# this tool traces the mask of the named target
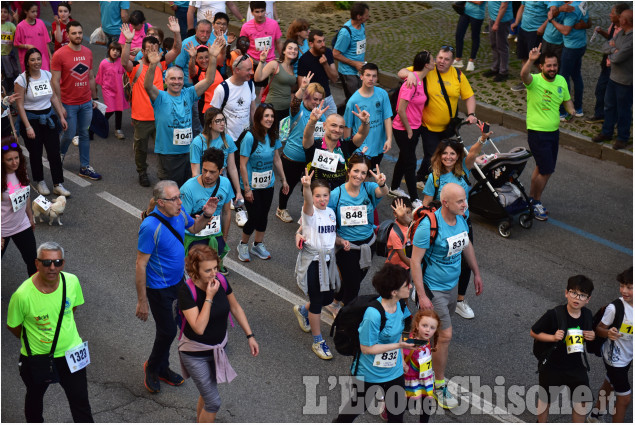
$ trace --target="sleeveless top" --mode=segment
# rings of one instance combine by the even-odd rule
[[[282,110],[289,109],[291,100],[291,89],[297,80],[295,76],[287,72],[281,64],[279,64],[279,70],[278,74],[275,74],[270,77],[270,86],[268,94],[265,102],[273,104],[275,110]]]

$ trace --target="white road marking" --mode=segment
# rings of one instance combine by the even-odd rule
[[[70,172],[63,168],[63,173],[64,179],[72,182],[81,187],[86,187],[91,185],[90,182],[82,178],[77,175]],[[43,166],[50,170],[50,165],[47,159],[43,157],[42,160]],[[28,150],[23,149],[24,156],[28,158],[29,154]]]
[[[246,267],[242,264],[227,257],[223,261],[226,266],[235,272],[264,289],[294,305],[303,304],[307,303],[305,299],[278,285],[271,280]],[[474,393],[462,392],[462,388],[450,380],[448,386],[452,393],[461,397],[464,401],[469,402],[472,406],[502,423],[510,422],[519,423],[525,423],[521,419],[509,414],[503,409],[483,399]],[[140,218],[141,210],[107,192],[99,192],[98,196],[132,215],[137,218]],[[323,312],[321,316],[321,321],[331,326],[333,321],[332,317]]]

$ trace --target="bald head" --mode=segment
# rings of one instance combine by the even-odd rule
[[[344,118],[340,115],[335,113],[327,117],[325,121],[324,126],[325,133],[324,137],[332,142],[336,142],[343,136],[345,127],[345,122]]]
[[[440,196],[441,201],[448,201],[458,196],[465,196],[465,192],[463,188],[459,185],[455,183],[448,183],[443,186]]]
[[[463,215],[467,208],[467,200],[466,193],[463,187],[455,183],[448,183],[443,186],[440,196],[443,209],[447,210],[451,215]]]

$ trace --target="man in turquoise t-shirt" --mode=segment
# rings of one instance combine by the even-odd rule
[[[562,76],[557,74],[558,70],[558,59],[554,52],[548,52],[541,55],[541,44],[530,51],[528,60],[524,65],[521,71],[521,78],[527,89],[527,118],[528,144],[536,162],[536,166],[531,177],[530,196],[532,200],[535,218],[545,222],[548,218],[548,213],[541,202],[541,195],[551,175],[555,171],[559,142],[559,125],[560,121],[559,110],[562,103],[572,118],[574,113],[573,104],[570,99],[567,83]],[[531,65],[540,58],[540,74],[530,74]]]
[[[129,18],[128,10],[130,9],[129,1],[99,1],[102,31],[106,34],[107,40],[106,46],[110,45],[110,43],[118,41],[121,33],[120,26],[121,28],[122,23],[127,23]]]
[[[361,85],[361,81],[358,74],[361,73],[361,69],[365,62],[366,44],[365,23],[369,18],[369,8],[367,4],[362,2],[356,2],[351,6],[350,13],[351,19],[339,30],[336,43],[333,47],[333,58],[338,61],[338,72],[344,91],[346,102]]]
[[[458,282],[461,271],[461,260],[462,252],[474,276],[474,283],[477,296],[481,294],[483,285],[473,246],[469,240],[467,223],[464,215],[467,208],[466,191],[457,183],[447,183],[441,191],[441,208],[434,213],[437,221],[437,232],[431,247],[431,224],[429,219],[423,218],[416,229],[413,239],[413,249],[411,259],[411,274],[418,298],[419,309],[426,310],[433,309],[440,316],[439,335],[436,351],[432,353],[432,362],[435,375],[435,389],[433,395],[441,407],[451,409],[459,405],[453,394],[448,390],[445,377],[445,370],[447,363],[452,331],[451,315],[455,313],[458,293]],[[421,272],[424,260],[426,265],[425,275]]]

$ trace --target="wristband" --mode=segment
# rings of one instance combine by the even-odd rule
[[[247,340],[248,339],[251,338],[255,338],[255,337],[254,333],[250,333],[252,334],[246,335]]]
[[[205,299],[205,302],[208,302],[211,306],[213,303],[211,299],[210,299]]]
[[[483,140],[482,137],[483,136],[479,137],[478,142],[479,143],[482,145],[485,145],[486,141]]]
[[[377,186],[380,188],[384,188],[386,185],[385,181],[384,184]]]
[[[471,116],[475,116],[475,113],[468,113],[467,117],[468,115],[468,117]]]
[[[26,130],[28,131],[34,129],[31,127],[27,127]]]
[[[214,216],[209,216],[204,212],[202,213],[203,217],[205,217],[206,219],[210,219]]]

